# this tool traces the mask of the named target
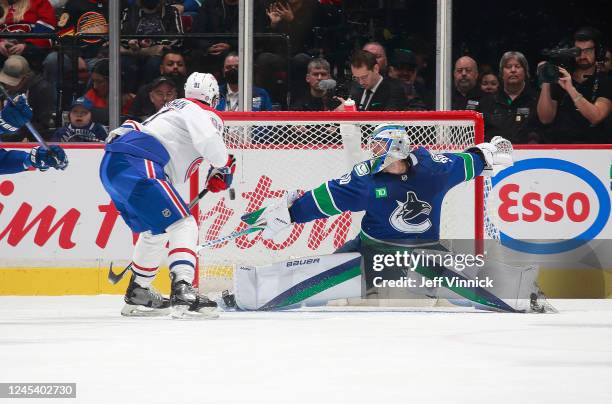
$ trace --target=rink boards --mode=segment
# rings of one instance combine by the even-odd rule
[[[129,262],[134,238],[112,207],[98,180],[98,167],[102,154],[100,145],[80,146],[69,146],[70,168],[64,172],[28,172],[0,177],[0,294],[21,295],[39,294],[43,295],[123,293],[123,285],[111,287],[105,280],[109,262],[121,265]],[[496,176],[493,189],[494,198],[499,201],[493,212],[504,243],[518,250],[529,250],[544,257],[553,257],[584,246],[589,239],[612,240],[612,227],[609,223],[612,151],[609,147],[556,147],[530,146],[515,152],[516,166]],[[585,267],[583,262],[564,262],[567,275],[580,264],[580,282],[570,282],[582,288],[579,293],[601,296],[610,294],[605,290],[604,272]],[[590,252],[602,262],[611,262],[612,249],[603,245]],[[556,272],[548,275],[543,268],[542,275],[543,288],[562,279]],[[177,187],[187,201],[197,188],[196,184]],[[167,286],[167,276],[160,277],[162,290]],[[291,150],[276,150],[275,153],[291,153]],[[10,145],[29,150],[27,145]],[[551,258],[551,266],[558,266],[558,262]],[[330,153],[328,149],[318,153]]]

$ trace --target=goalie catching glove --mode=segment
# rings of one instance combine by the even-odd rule
[[[465,150],[467,152],[474,152],[481,155],[485,163],[485,166],[482,173],[483,176],[492,176],[496,169],[502,169],[513,165],[513,156],[512,158],[513,148],[511,142],[504,138],[499,136],[494,136],[490,142],[481,143]]]
[[[228,189],[231,185],[233,179],[233,175],[236,169],[236,160],[234,156],[230,154],[226,165],[222,167],[216,168],[211,166],[207,177],[206,188],[211,192],[216,193]]]

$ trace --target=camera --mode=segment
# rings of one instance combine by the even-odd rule
[[[552,49],[544,49],[541,53],[547,59],[546,63],[539,66],[537,71],[539,79],[543,83],[556,83],[560,77],[559,67],[562,67],[571,73],[575,70],[575,58],[580,56],[581,52],[580,48],[574,47],[571,48],[567,47],[556,47]]]

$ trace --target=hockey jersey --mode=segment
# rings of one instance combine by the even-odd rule
[[[222,167],[227,163],[228,153],[223,138],[224,125],[222,119],[214,110],[197,100],[183,98],[170,101],[156,113],[140,124],[134,121],[127,121],[119,128],[111,132],[107,141],[106,151],[122,152],[152,160],[164,165],[164,170],[167,176],[173,184],[185,183],[197,169],[203,159],[215,167]]]
[[[433,154],[424,148],[418,147],[409,155],[412,165],[407,173],[399,175],[382,172],[372,175],[370,162],[366,161],[356,165],[351,172],[338,179],[331,180],[308,192],[294,202],[290,209],[292,221],[302,223],[339,214],[345,211],[366,211],[361,223],[361,236],[379,241],[396,240],[414,240],[418,242],[437,241],[439,236],[441,206],[445,195],[452,187],[464,181],[468,181],[481,174],[485,164],[479,155],[472,153],[451,153]]]
[[[16,173],[28,170],[29,167],[25,164],[26,159],[29,155],[27,152],[15,150],[8,151],[0,148],[0,174],[9,174]]]

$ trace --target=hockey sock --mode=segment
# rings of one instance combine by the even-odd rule
[[[132,269],[134,276],[134,281],[139,285],[143,287],[148,288],[158,272],[160,263],[164,256],[165,252],[165,245],[168,239],[167,234],[153,235],[149,232],[144,232],[140,234],[134,250],[132,262]]]
[[[195,220],[193,216],[189,216],[169,226],[166,230],[169,235],[169,244],[170,250],[168,254],[170,271],[175,282],[180,281],[185,281],[191,284],[194,278],[197,255],[195,252],[197,244],[198,228]]]

